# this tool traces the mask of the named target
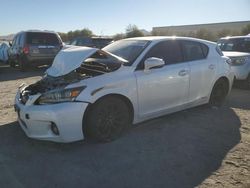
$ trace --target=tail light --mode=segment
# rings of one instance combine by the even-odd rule
[[[23,52],[24,54],[28,54],[29,52],[29,46],[27,45],[23,47]]]

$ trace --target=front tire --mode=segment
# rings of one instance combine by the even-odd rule
[[[94,104],[90,108],[88,111],[86,119],[86,123],[84,131],[86,134],[86,136],[96,141],[103,142],[108,142],[114,140],[120,136],[129,126],[132,122],[131,113],[129,108],[127,104],[123,100],[118,97],[114,96],[109,96],[102,99],[101,99]]]
[[[215,84],[212,90],[210,97],[209,104],[212,106],[220,107],[223,104],[228,93],[228,85],[226,81],[222,79],[220,80],[218,80]]]

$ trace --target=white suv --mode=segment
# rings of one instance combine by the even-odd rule
[[[221,55],[216,43],[192,38],[178,37],[143,37],[139,38],[133,38],[117,41],[102,49],[83,47],[73,47],[61,50],[55,59],[52,66],[46,71],[46,75],[39,81],[29,86],[20,86],[15,99],[15,108],[18,114],[18,121],[28,137],[59,142],[70,142],[83,139],[87,135],[99,141],[109,141],[118,137],[130,125],[163,115],[199,105],[209,103],[213,105],[221,105],[231,88],[234,75],[231,70],[229,63],[230,59]]]
[[[238,36],[221,38],[218,42],[218,44],[224,55],[230,57],[232,61],[232,69],[235,75],[236,80],[243,81],[247,84],[248,87],[250,87],[250,35],[246,36]]]

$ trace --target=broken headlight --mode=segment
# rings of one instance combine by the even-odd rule
[[[82,87],[79,87],[75,88],[65,89],[53,91],[47,92],[41,95],[38,100],[37,103],[38,104],[49,104],[54,103],[67,102],[74,101],[76,97],[80,94],[82,90],[86,88],[86,86]]]

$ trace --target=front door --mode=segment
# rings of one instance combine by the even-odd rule
[[[177,107],[187,102],[188,97],[189,83],[189,72],[190,74],[189,63],[183,62],[183,58],[178,41],[171,40],[162,42],[161,42],[152,47],[143,59],[141,63],[143,64],[145,60],[150,57],[155,57],[163,59],[165,62],[165,66],[151,69],[149,72],[144,72],[143,65],[141,69],[135,71],[135,74],[137,82],[137,86],[139,107],[139,112],[140,116],[152,115],[155,113],[159,113],[169,109]]]

